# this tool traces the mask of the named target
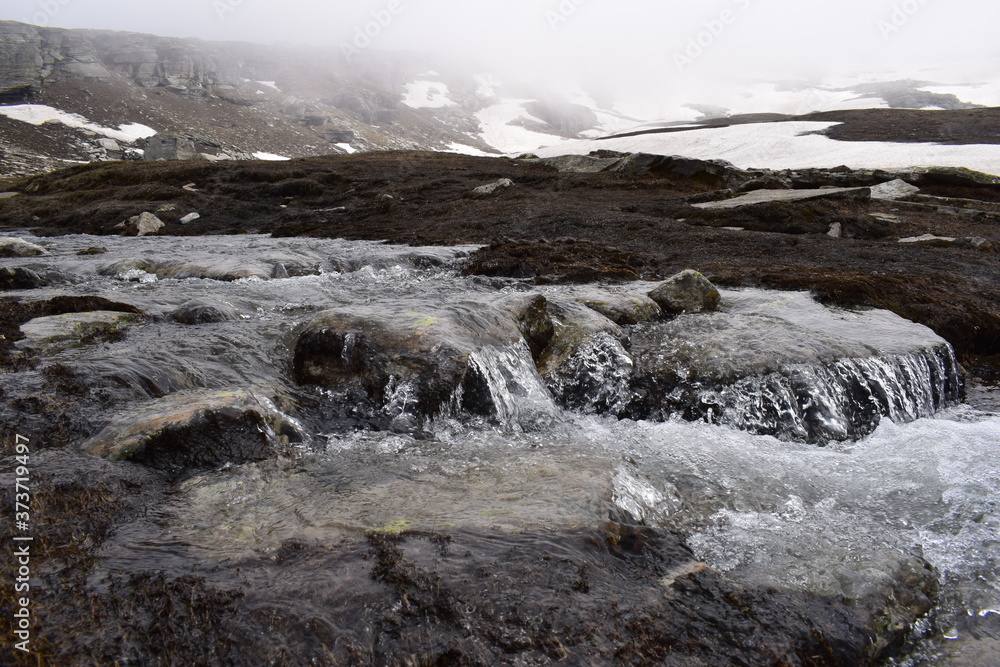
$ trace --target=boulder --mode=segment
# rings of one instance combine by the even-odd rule
[[[538,358],[538,369],[554,399],[565,407],[590,413],[619,414],[631,396],[629,382],[633,368],[633,362],[624,345],[626,338],[624,331],[608,318],[579,302],[549,300],[547,306],[547,312],[553,323],[554,334],[549,344]]]
[[[115,229],[120,231],[121,235],[130,236],[140,236],[153,235],[157,233],[164,227],[164,223],[154,214],[148,212],[144,212],[139,215],[131,217],[126,221],[115,226]]]
[[[232,305],[211,299],[194,299],[183,304],[169,316],[179,324],[193,325],[238,320],[240,315]]]
[[[147,140],[143,159],[147,161],[168,160],[181,160],[194,159],[199,155],[194,139],[186,136],[166,134],[157,134]]]
[[[506,178],[502,178],[495,182],[490,184],[478,187],[473,190],[473,195],[482,197],[492,195],[501,190],[513,186],[514,182],[510,179]]]
[[[110,334],[125,328],[141,324],[145,319],[138,314],[112,311],[90,311],[92,312],[71,313],[35,318],[21,325],[20,329],[25,337],[14,344],[17,348],[26,352],[49,355],[66,349],[84,344],[89,340],[104,334]]]
[[[179,473],[192,468],[213,468],[232,463],[244,463],[272,458],[279,451],[280,433],[298,440],[296,427],[266,401],[260,400],[247,390],[225,390],[185,392],[164,397],[119,414],[98,434],[83,444],[83,450],[95,456],[117,461],[128,460],[171,473]]]
[[[462,407],[477,414],[494,415],[498,409],[490,392],[484,391],[482,375],[472,357],[487,350],[524,344],[513,317],[506,311],[481,304],[442,307],[426,314],[388,307],[348,311],[332,310],[317,315],[300,334],[295,348],[294,371],[296,381],[302,384],[336,388],[360,387],[368,396],[375,408],[393,412],[393,417],[430,417],[437,413],[456,396],[456,391],[462,388]]]
[[[576,301],[601,314],[616,324],[624,326],[637,324],[655,319],[661,316],[662,310],[659,304],[647,295],[594,290],[580,293],[574,293],[572,298]]]
[[[0,267],[0,290],[31,289],[43,286],[47,283],[35,272],[22,267]]]
[[[920,188],[912,185],[901,179],[896,179],[871,187],[871,198],[875,200],[899,200],[916,194],[920,192]]]
[[[553,335],[548,344],[541,354],[538,361],[538,369],[543,378],[547,378],[558,371],[581,347],[586,345],[599,335],[606,334],[616,339],[624,340],[624,333],[621,328],[611,320],[579,302],[549,299],[546,304],[546,313],[553,326]]]
[[[0,257],[24,257],[48,254],[48,251],[44,247],[13,237],[0,237]]]
[[[675,275],[648,293],[649,298],[656,302],[665,313],[672,314],[677,314],[682,312],[693,313],[716,310],[720,304],[721,298],[718,289],[704,276],[699,272],[689,269]]]

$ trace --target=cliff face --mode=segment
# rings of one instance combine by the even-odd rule
[[[275,75],[279,64],[266,58],[242,58],[237,54],[198,41],[134,33],[44,28],[0,20],[0,94],[8,99],[24,98],[41,90],[44,85],[74,79],[108,82],[116,75],[142,87],[165,87],[176,93],[210,95],[220,90],[236,90],[245,79],[258,80],[264,75]]]

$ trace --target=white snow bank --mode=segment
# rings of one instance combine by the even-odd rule
[[[356,153],[358,149],[356,149],[348,143],[336,143],[335,146],[345,151],[346,153],[351,154]]]
[[[447,152],[451,152],[456,153],[473,156],[492,157],[497,157],[496,154],[486,152],[474,147],[463,144],[453,142],[448,145]]]
[[[118,141],[129,143],[155,135],[157,131],[145,125],[134,123],[119,125],[117,129],[108,128],[92,122],[80,115],[63,111],[46,105],[26,104],[22,105],[0,106],[0,114],[12,119],[39,126],[47,122],[59,122],[66,126],[90,131]]]
[[[527,120],[545,124],[541,120],[530,115],[523,105],[531,100],[503,99],[498,103],[475,113],[482,129],[481,137],[486,143],[503,153],[512,154],[532,152],[543,146],[553,146],[565,143],[567,139],[554,135],[536,132],[517,125],[511,125],[512,122]]]
[[[421,80],[405,85],[403,104],[415,108],[440,108],[458,105],[448,97],[449,91],[447,85],[439,82]]]
[[[286,161],[291,160],[291,158],[275,154],[264,152],[256,152],[252,154],[256,159],[260,160],[271,161]]]
[[[1000,176],[1000,145],[944,145],[925,143],[854,142],[836,141],[821,135],[809,134],[829,128],[838,123],[796,121],[740,125],[722,128],[703,129],[602,140],[573,141],[536,151],[542,158],[568,154],[585,154],[602,149],[626,152],[642,152],[665,155],[680,155],[700,159],[724,159],[741,168],[799,169],[812,167],[829,168],[844,165],[856,169],[902,169],[925,166],[960,166]]]

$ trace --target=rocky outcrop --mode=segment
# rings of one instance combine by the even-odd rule
[[[695,313],[716,310],[719,306],[721,299],[718,289],[702,274],[693,270],[685,270],[669,279],[656,288],[649,292],[648,296],[653,301],[666,313],[675,314],[684,312]]]
[[[42,51],[42,41],[38,31],[31,26],[0,20],[0,104],[25,102],[39,86],[39,72],[43,64]]]
[[[295,427],[282,415],[248,391],[236,390],[188,392],[171,395],[117,415],[105,429],[82,445],[83,450],[95,456],[117,461],[131,461],[170,473],[177,474],[190,469],[213,468],[228,464],[258,461],[275,456],[280,446],[279,433],[295,435]]]
[[[740,196],[729,199],[693,204],[696,208],[707,209],[727,209],[766,203],[781,203],[807,201],[818,199],[838,199],[867,201],[872,198],[872,188],[824,188],[809,190],[756,190]]]

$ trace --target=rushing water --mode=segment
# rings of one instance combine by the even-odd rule
[[[621,510],[649,525],[682,531],[699,559],[738,581],[856,598],[884,584],[906,556],[923,557],[937,569],[943,586],[939,605],[922,627],[949,639],[916,645],[908,664],[947,664],[953,655],[968,650],[1000,662],[1000,416],[968,405],[949,405],[957,391],[953,356],[931,333],[883,313],[832,313],[844,328],[829,329],[831,312],[803,295],[748,290],[723,293],[727,306],[718,318],[685,316],[667,323],[634,326],[630,348],[611,335],[598,336],[569,363],[581,370],[589,402],[567,411],[552,399],[563,388],[542,383],[524,343],[482,348],[469,360],[492,396],[493,415],[479,418],[463,413],[461,395],[416,429],[408,410],[411,387],[390,384],[384,401],[393,431],[354,430],[325,415],[343,398],[336,391],[297,387],[288,377],[297,334],[313,314],[331,307],[402,309],[419,316],[444,306],[461,310],[530,290],[527,286],[463,278],[454,271],[470,248],[405,248],[358,242],[272,239],[261,237],[121,239],[74,236],[45,240],[53,255],[16,261],[60,283],[22,294],[29,299],[65,294],[96,295],[140,307],[152,319],[114,344],[69,349],[54,359],[99,377],[115,378],[133,403],[186,389],[243,387],[269,398],[311,431],[295,457],[202,473],[184,481],[164,506],[120,530],[102,549],[106,570],[184,572],[276,550],[289,537],[329,543],[373,529],[480,529],[513,532],[595,526]],[[632,397],[628,379],[633,370],[672,362],[682,376],[697,358],[702,375],[694,385],[697,422],[662,413],[624,420]],[[239,320],[185,327],[166,316],[184,303],[207,298],[231,305]],[[790,348],[806,348],[816,363],[780,364]],[[749,377],[731,375],[736,357],[761,369]],[[81,256],[77,252],[95,244],[108,247],[105,255]],[[653,359],[649,337],[672,341]],[[804,333],[781,337],[778,320]],[[549,299],[573,293],[571,289],[545,288]],[[806,442],[818,427],[827,447]],[[764,428],[774,414],[783,415],[780,429]],[[871,424],[857,432],[858,419]]]

